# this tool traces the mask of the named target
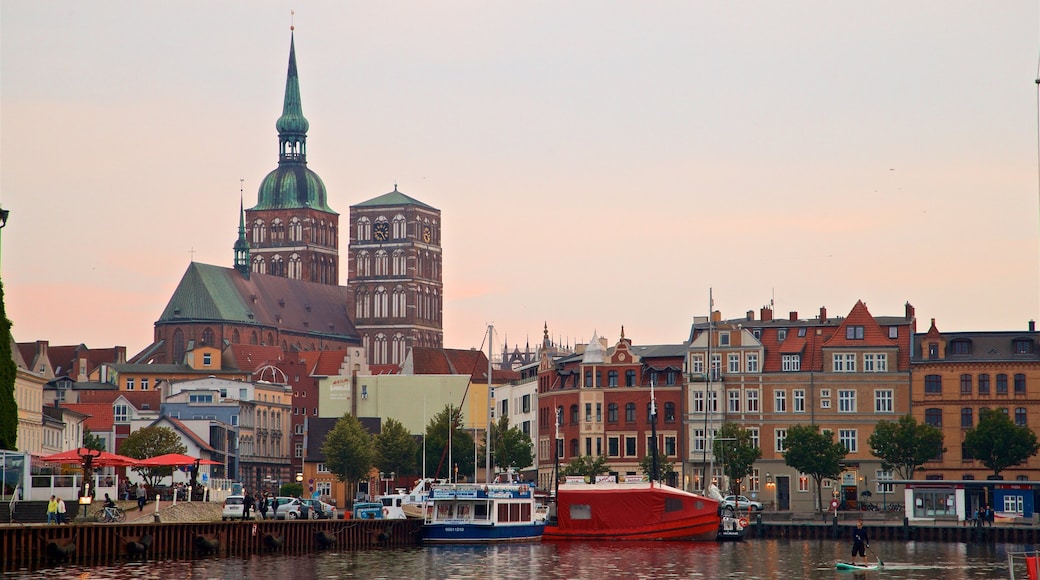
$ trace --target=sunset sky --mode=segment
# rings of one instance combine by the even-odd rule
[[[1025,329],[1040,307],[1040,213],[1038,209],[1038,9],[1036,1],[722,2],[525,1],[351,2],[66,1],[4,0],[0,7],[0,203],[12,213],[2,233],[2,274],[15,340],[126,347],[131,356],[151,342],[153,325],[191,260],[231,267],[238,222],[240,179],[244,179],[246,207],[255,204],[258,182],[277,165],[276,119],[281,111],[290,36],[290,9],[295,9],[295,37],[304,115],[309,119],[308,162],[327,184],[330,205],[346,224],[349,206],[397,188],[443,212],[445,344],[450,347],[479,347],[488,322],[496,325],[496,342],[540,342],[543,323],[563,342],[587,341],[594,331],[616,340],[621,326],[637,345],[685,341],[693,317],[707,314],[709,287],[724,317],[736,317],[774,301],[777,315],[845,315],[860,298],[875,315],[902,315],[907,300],[916,307],[919,332],[935,317],[942,331]],[[345,275],[346,236],[339,249]]]

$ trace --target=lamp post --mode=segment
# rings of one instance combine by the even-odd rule
[[[775,502],[775,485],[772,474],[768,472],[766,474],[766,488],[771,491],[770,496],[771,498],[769,502],[775,509],[775,505],[773,505]],[[774,509],[773,511],[778,511]]]

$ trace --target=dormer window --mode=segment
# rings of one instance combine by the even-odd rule
[[[846,327],[846,339],[851,340],[864,340],[864,326],[855,326],[851,325]]]
[[[970,354],[971,350],[971,342],[967,340],[956,340],[951,342],[951,350],[953,354],[960,355],[965,355]]]
[[[719,333],[719,345],[724,347],[730,345],[730,333],[724,331]]]
[[[778,341],[781,342],[785,340],[787,335],[787,329],[785,328],[780,328],[782,329],[778,329],[777,338]]]
[[[1013,343],[1014,352],[1017,354],[1027,354],[1033,352],[1033,341],[1029,339],[1015,339]]]

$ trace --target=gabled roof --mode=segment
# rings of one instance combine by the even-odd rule
[[[842,322],[835,333],[823,344],[824,348],[836,347],[840,348],[861,347],[896,346],[895,342],[889,338],[861,300],[858,300],[848,315]],[[863,327],[863,338],[847,338],[846,329],[850,327]]]
[[[435,208],[402,193],[397,190],[396,183],[393,191],[354,205],[350,208],[360,208],[390,206],[396,206],[415,205],[426,209],[435,210]]]
[[[168,422],[174,430],[179,432],[189,439],[203,451],[212,452],[216,451],[209,443],[196,433],[180,420],[167,416],[163,416],[152,422],[149,426],[155,426],[164,422]]]
[[[121,396],[126,399],[129,404],[139,411],[145,410],[158,411],[162,402],[162,395],[159,390],[139,391],[99,390],[87,390],[79,393],[79,403],[97,403],[106,404],[110,406]]]
[[[305,364],[310,376],[326,377],[339,375],[341,370],[344,359],[348,356],[349,352],[345,350],[325,350],[323,351],[308,351],[297,353],[301,361]]]
[[[473,382],[487,382],[488,359],[484,351],[457,349],[449,349],[430,347],[412,347],[411,351],[413,367],[413,374],[418,375],[436,375],[441,374],[470,375]]]
[[[157,323],[208,322],[226,322],[279,328],[283,332],[319,336],[325,336],[360,342],[360,338],[347,311],[350,296],[347,287],[313,283],[276,276],[253,273],[247,279],[234,269],[192,262],[185,273]]]

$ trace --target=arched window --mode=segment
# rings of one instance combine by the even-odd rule
[[[929,408],[925,410],[925,423],[934,427],[941,428],[942,426],[942,410],[938,408]]]
[[[578,439],[575,438],[570,440],[570,457],[579,457],[579,444]]]
[[[289,224],[289,240],[296,242],[303,241],[303,225],[301,220],[297,217],[291,217]]]
[[[574,425],[578,424],[579,420],[579,409],[577,404],[572,404],[570,407],[570,424]]]
[[[258,345],[259,343],[259,336],[257,332],[256,331],[252,331],[250,340],[250,344],[254,345]]]
[[[961,413],[961,427],[969,429],[973,427],[973,409],[969,407],[970,408],[962,408]]]
[[[636,406],[634,402],[626,403],[625,409],[626,411],[626,417],[625,421],[629,423],[634,423],[636,419],[635,416],[636,410]]]
[[[404,276],[407,272],[407,264],[406,255],[403,250],[397,250],[393,252],[392,261],[392,272],[394,276]]]
[[[285,226],[280,218],[274,218],[271,223],[271,242],[279,242],[284,241]]]
[[[252,240],[253,244],[263,244],[266,240],[266,229],[264,221],[260,219],[256,219],[253,223],[252,234]]]
[[[618,423],[618,413],[619,409],[618,404],[614,403],[609,403],[608,408],[607,419],[609,423]]]
[[[371,223],[367,217],[360,217],[357,222],[357,239],[360,241],[367,241],[371,239]]]
[[[201,340],[202,344],[211,346],[215,344],[214,337],[214,333],[211,327],[206,327],[203,331]]]
[[[334,224],[330,224],[329,230],[331,238],[329,242],[329,246],[338,246],[338,227]]]
[[[386,276],[388,272],[388,257],[386,251],[382,250],[378,250],[375,254],[375,276]]]
[[[388,301],[387,292],[384,287],[380,286],[374,290],[374,298],[373,317],[378,318],[382,318],[388,316]]]
[[[302,261],[299,254],[294,253],[289,257],[288,266],[288,278],[298,280],[302,279]]]
[[[404,359],[406,342],[405,337],[399,333],[392,338],[392,358],[390,362],[394,364],[400,364]]]
[[[387,364],[387,341],[386,336],[382,334],[375,335],[374,344],[373,360],[374,364]]]
[[[1014,419],[1015,425],[1023,427],[1027,425],[1027,411],[1025,407],[1017,407],[1015,410],[1015,414]]]
[[[435,321],[439,321],[441,316],[441,299],[438,293],[437,289],[432,289],[432,310],[431,314],[430,319]]]
[[[630,369],[625,372],[625,386],[628,387],[635,386],[636,375],[635,371]]]
[[[271,346],[275,345],[274,337],[272,332],[271,334],[270,331],[267,335],[267,340],[265,344],[266,345]]]
[[[263,257],[259,256],[255,256],[252,261],[252,271],[256,273],[262,274],[266,274],[266,263]]]
[[[361,251],[357,253],[356,262],[356,275],[360,277],[365,277],[370,276],[370,254],[366,251]]]
[[[398,214],[393,220],[393,239],[402,239],[406,238],[407,234],[406,221],[403,215]]]
[[[361,287],[356,294],[356,318],[367,318],[371,316],[371,307],[370,296],[367,290]]]
[[[185,351],[185,340],[183,332],[179,328],[174,331],[173,338],[173,359],[171,362],[175,364],[180,364],[183,362]]]
[[[406,292],[402,286],[398,286],[393,290],[393,294],[391,302],[391,316],[395,318],[402,318],[406,316],[407,297]]]
[[[232,333],[232,343],[235,344],[239,344],[240,342],[240,334],[238,329],[234,329]]]
[[[617,370],[608,371],[608,382],[607,387],[618,387],[618,382],[619,374]]]

